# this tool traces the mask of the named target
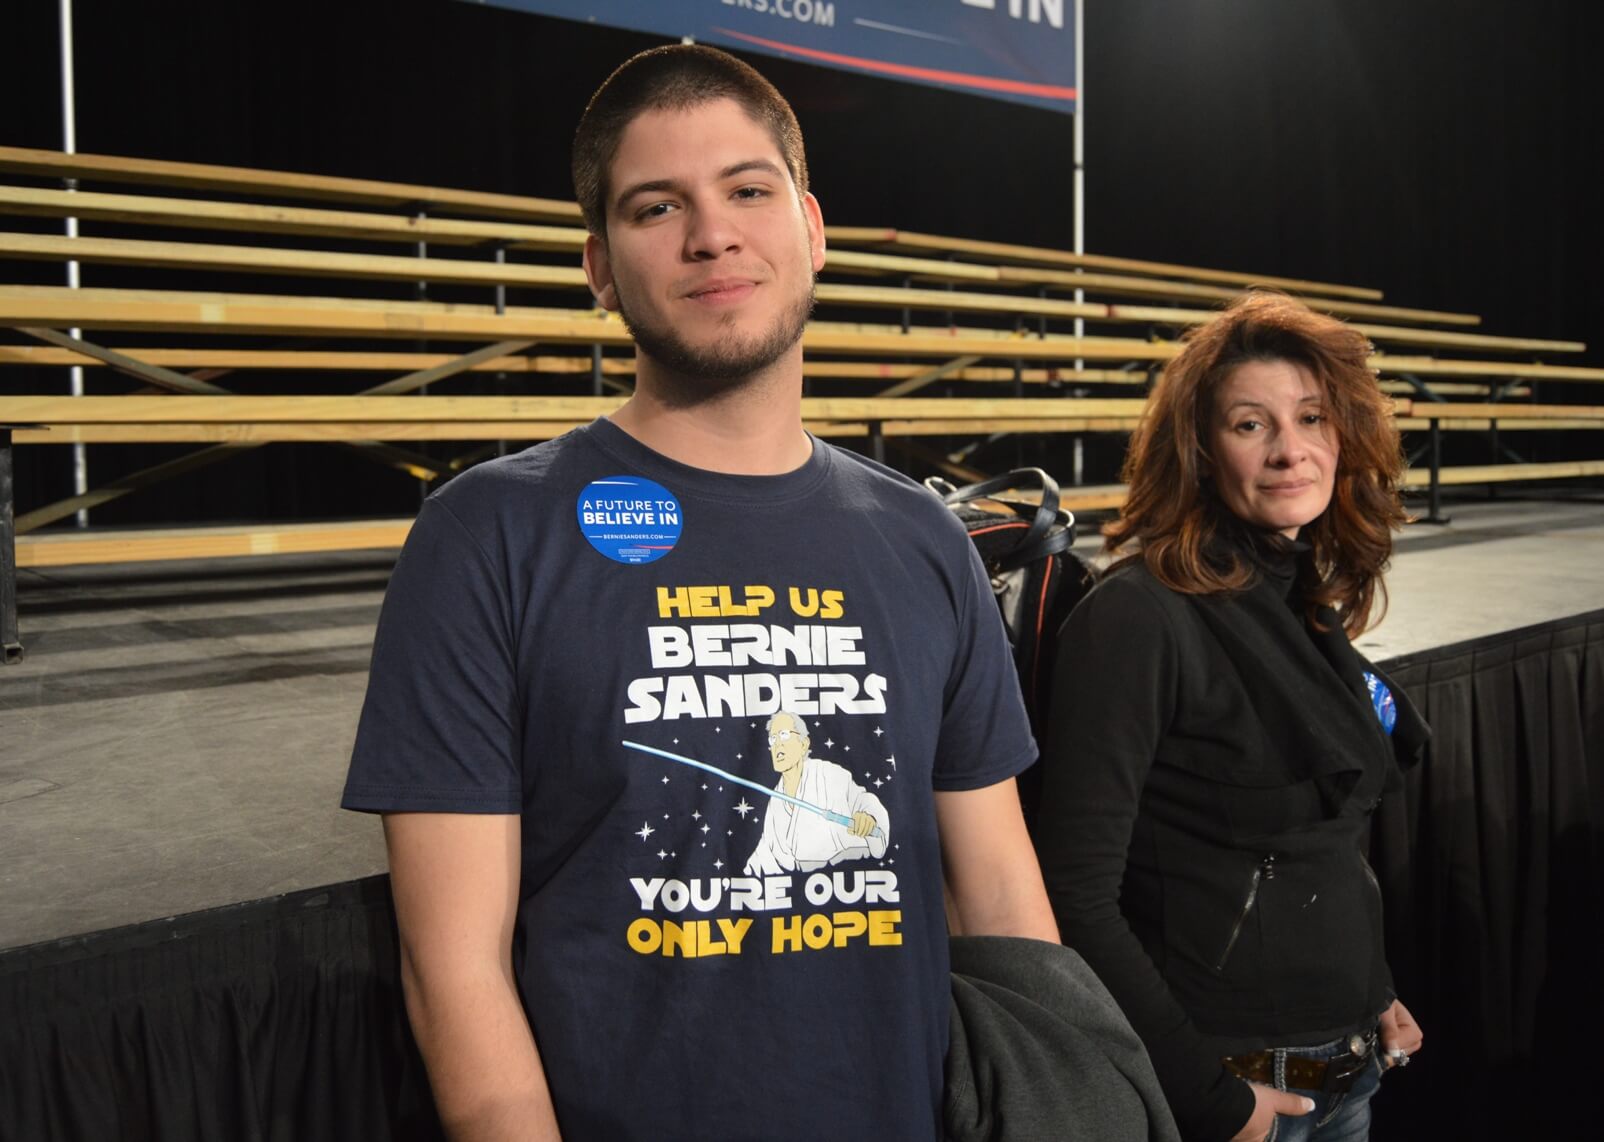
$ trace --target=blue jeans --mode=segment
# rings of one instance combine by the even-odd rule
[[[1278,1080],[1276,1088],[1307,1096],[1315,1102],[1315,1110],[1304,1116],[1278,1116],[1265,1142],[1364,1142],[1368,1139],[1371,1116],[1370,1102],[1380,1085],[1382,1069],[1379,1046],[1371,1060],[1346,1093],[1328,1095],[1319,1091],[1288,1087]],[[1278,1065],[1284,1057],[1300,1057],[1319,1060],[1336,1058],[1349,1053],[1349,1040],[1344,1038],[1318,1046],[1276,1049]],[[1277,1072],[1282,1074],[1283,1068],[1277,1065]]]

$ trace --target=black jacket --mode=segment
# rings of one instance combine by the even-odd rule
[[[1383,951],[1379,891],[1363,855],[1370,815],[1386,789],[1400,787],[1399,763],[1415,759],[1429,731],[1395,688],[1399,716],[1391,739],[1383,731],[1365,687],[1365,664],[1329,612],[1323,633],[1305,621],[1294,586],[1296,555],[1264,564],[1255,586],[1236,595],[1184,596],[1164,588],[1137,562],[1113,573],[1078,606],[1061,633],[1035,837],[1061,933],[1105,981],[1147,1046],[1185,1138],[1228,1139],[1252,1113],[1252,1092],[1220,1068],[1221,1055],[1264,1046],[1320,1042],[1370,1023],[1393,997]]]

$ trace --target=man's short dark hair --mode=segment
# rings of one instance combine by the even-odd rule
[[[776,88],[752,67],[728,53],[700,45],[675,44],[650,49],[633,56],[613,72],[592,97],[576,130],[572,154],[572,171],[575,193],[589,231],[605,241],[610,167],[625,129],[638,115],[651,110],[684,110],[726,97],[737,103],[754,121],[769,131],[801,196],[808,190],[808,175],[801,131],[793,110]]]

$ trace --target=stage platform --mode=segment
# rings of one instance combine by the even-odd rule
[[[372,635],[393,552],[22,571],[19,613],[27,657],[0,672],[0,950],[366,877],[385,868],[379,821],[336,807],[365,684]],[[1413,525],[1403,534],[1390,578],[1391,608],[1384,624],[1359,642],[1367,656],[1383,661],[1604,608],[1604,497],[1449,502],[1450,526]],[[1099,541],[1086,534],[1077,549],[1090,556]]]

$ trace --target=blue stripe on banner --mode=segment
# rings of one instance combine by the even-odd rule
[[[1076,106],[1073,0],[683,0],[677,4],[653,0],[477,0],[500,7],[698,41],[951,89],[1071,113]]]

